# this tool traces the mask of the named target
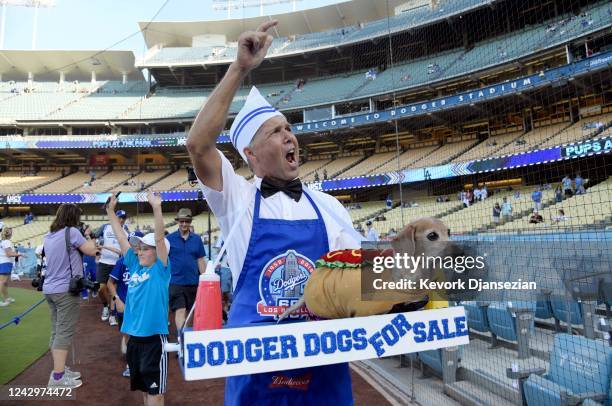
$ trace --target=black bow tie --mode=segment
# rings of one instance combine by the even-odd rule
[[[268,178],[264,177],[261,184],[261,193],[264,198],[270,197],[280,191],[284,193],[297,202],[300,200],[302,193],[302,184],[299,178],[293,180],[284,184],[283,186],[279,186],[277,183],[272,181]]]

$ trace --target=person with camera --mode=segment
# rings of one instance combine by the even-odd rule
[[[43,246],[47,266],[43,286],[43,292],[50,308],[52,330],[50,342],[50,346],[53,359],[53,370],[48,382],[48,387],[61,387],[76,388],[81,386],[80,373],[70,370],[66,365],[67,354],[72,342],[80,312],[80,300],[79,295],[83,286],[83,262],[82,255],[90,255],[95,256],[97,249],[94,241],[82,235],[79,228],[81,211],[79,207],[74,204],[62,204],[58,209],[55,218],[50,227],[50,232],[44,236]]]
[[[115,212],[117,197],[111,196],[106,208],[109,219],[123,255],[123,260],[130,274],[125,304],[124,317],[121,332],[129,336],[126,355],[130,372],[130,386],[132,391],[143,391],[144,405],[163,405],[166,388],[168,356],[163,347],[167,341],[169,289],[171,274],[171,264],[168,258],[170,243],[165,237],[165,229],[161,205],[162,201],[160,195],[149,190],[146,197],[154,212],[154,233],[147,234],[143,237],[132,237],[132,243],[137,244],[139,249],[134,250],[130,245],[128,238],[122,231],[120,221]]]
[[[0,307],[5,307],[14,302],[14,299],[8,296],[8,284],[14,265],[15,259],[23,255],[15,250],[13,245],[10,240],[12,236],[12,229],[9,227],[4,227],[0,233],[0,295],[2,300],[0,300]]]

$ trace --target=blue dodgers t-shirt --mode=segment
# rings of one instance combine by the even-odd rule
[[[168,294],[170,278],[171,262],[165,267],[159,259],[150,267],[144,267],[139,264],[138,258],[131,247],[124,256],[124,264],[129,269],[130,277],[125,305],[124,319],[121,332],[132,336],[145,337],[160,334],[168,334]]]
[[[535,202],[540,202],[542,197],[542,192],[540,191],[534,191],[532,194],[532,200]]]
[[[117,262],[113,268],[109,276],[113,278],[116,282],[116,288],[117,294],[121,300],[125,303],[126,301],[128,286],[130,279],[130,274],[127,268],[124,263],[124,259],[122,256]]]
[[[85,255],[83,256],[84,270],[84,277],[88,278],[93,281],[97,280],[96,279],[96,269],[97,265],[96,262],[96,258],[92,256]]]
[[[199,270],[197,264],[197,260],[206,256],[202,239],[196,234],[190,233],[186,240],[181,237],[179,230],[166,236],[170,244],[169,258],[172,263],[171,284],[184,286],[189,285],[198,285],[199,281]]]

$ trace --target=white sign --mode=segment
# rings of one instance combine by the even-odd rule
[[[202,331],[189,331],[184,333],[183,367],[185,380],[194,380],[233,376],[325,365],[376,358],[462,345],[469,343],[467,322],[463,306],[440,309],[365,317],[295,323]]]

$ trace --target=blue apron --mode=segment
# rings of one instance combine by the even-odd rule
[[[288,306],[296,302],[303,293],[305,283],[313,270],[315,261],[329,251],[327,232],[320,211],[308,195],[304,194],[316,212],[318,219],[293,221],[259,218],[261,195],[258,189],[255,198],[252,232],[243,267],[236,286],[227,327],[236,327],[250,325],[275,324],[278,307]],[[338,406],[353,405],[351,381],[347,362],[333,365],[232,377],[226,378],[225,405],[296,405],[331,404]],[[305,320],[305,315],[297,315],[283,322],[297,322]]]

